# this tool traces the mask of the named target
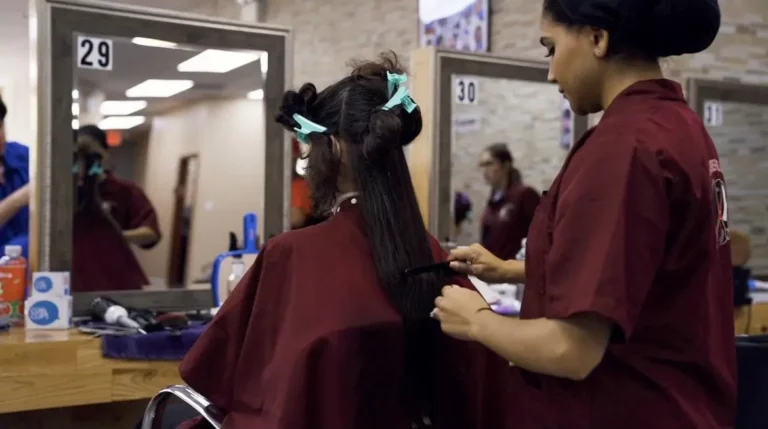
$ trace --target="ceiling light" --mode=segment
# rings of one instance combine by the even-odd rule
[[[238,52],[209,49],[179,64],[176,69],[180,72],[195,72],[218,73],[226,73],[257,60],[261,57],[261,52],[257,51],[251,52]]]
[[[104,119],[99,122],[99,128],[106,130],[125,130],[130,129],[144,123],[146,118],[143,116],[112,116]]]
[[[72,106],[72,116],[77,117],[78,117],[80,112],[79,103],[73,103]]]
[[[175,48],[179,44],[172,42],[157,39],[138,37],[136,37],[131,40],[133,44],[150,47],[167,48]]]
[[[75,89],[75,90],[72,91],[72,99],[74,100],[78,100],[79,98],[79,91]]]
[[[131,88],[126,91],[126,96],[130,98],[166,98],[176,95],[193,87],[195,82],[188,80],[173,80],[149,79]]]
[[[79,120],[77,119],[73,119],[71,125],[71,126],[73,130],[78,130],[80,127]]]
[[[247,98],[253,100],[263,100],[264,96],[264,92],[263,89],[258,89],[247,93]]]
[[[147,107],[147,101],[141,100],[127,100],[125,101],[104,101],[100,106],[100,113],[105,116],[121,116],[130,115],[139,111]]]
[[[260,58],[260,62],[261,70],[264,75],[268,72],[268,54],[266,51],[262,52]]]

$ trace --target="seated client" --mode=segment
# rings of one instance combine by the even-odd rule
[[[359,63],[351,74],[319,93],[311,82],[285,94],[276,120],[309,147],[307,176],[316,206],[333,215],[326,222],[280,235],[267,242],[258,258],[180,366],[183,380],[223,411],[225,428],[270,429],[407,429],[425,427],[460,429],[503,427],[495,405],[499,401],[508,413],[507,388],[502,385],[509,364],[487,351],[443,336],[429,314],[442,287],[455,281],[470,288],[467,278],[444,278],[437,273],[406,277],[403,271],[447,259],[436,240],[426,233],[402,147],[415,140],[422,127],[421,112],[404,87],[405,77],[393,54],[386,54],[377,62]]]

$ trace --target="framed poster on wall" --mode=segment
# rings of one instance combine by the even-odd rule
[[[419,46],[434,46],[439,48],[473,52],[489,52],[490,0],[419,0]]]

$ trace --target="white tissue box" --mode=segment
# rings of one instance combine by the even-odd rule
[[[34,272],[32,278],[31,297],[65,297],[70,296],[70,272]]]
[[[68,329],[72,327],[72,296],[56,297],[52,296],[48,297],[32,296],[25,301],[24,315],[25,317],[25,329]]]

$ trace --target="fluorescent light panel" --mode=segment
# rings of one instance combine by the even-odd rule
[[[138,37],[132,38],[132,43],[138,45],[150,47],[167,48],[174,48],[179,45],[176,43],[157,39]]]
[[[253,100],[263,100],[264,96],[264,92],[263,89],[258,89],[247,93],[247,98]]]
[[[139,111],[147,107],[147,101],[141,100],[132,100],[118,101],[110,100],[108,101],[104,101],[100,106],[100,113],[105,116],[121,116],[130,115]]]
[[[78,119],[73,119],[72,122],[71,126],[73,130],[77,130],[80,128],[80,124]]]
[[[238,52],[209,49],[179,64],[176,69],[180,72],[226,73],[260,59],[262,54],[260,51],[248,52]]]
[[[80,108],[79,103],[73,103],[72,106],[72,116],[77,117],[78,117],[80,112]]]
[[[143,116],[112,116],[103,119],[99,123],[99,128],[106,130],[125,130],[133,128],[145,122],[146,118]]]
[[[79,98],[79,91],[75,89],[75,90],[72,91],[72,99],[74,100],[78,100]]]
[[[167,98],[188,90],[194,86],[193,80],[175,80],[149,79],[127,90],[125,95],[129,98]]]

